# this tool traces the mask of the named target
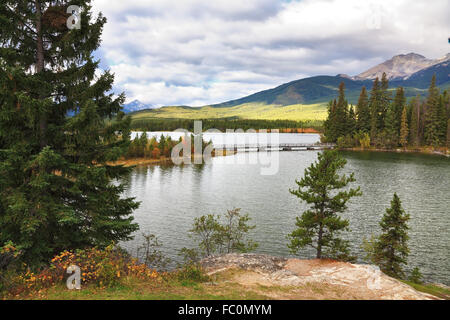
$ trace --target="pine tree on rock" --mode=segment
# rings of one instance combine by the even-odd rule
[[[407,232],[409,228],[407,222],[411,217],[402,209],[401,201],[395,193],[391,202],[391,207],[387,209],[380,223],[382,233],[378,238],[375,244],[374,249],[373,261],[378,265],[383,272],[393,277],[399,278],[403,278],[404,274],[402,269],[402,265],[407,263],[407,259],[409,252],[407,242],[409,238]]]
[[[346,160],[340,156],[336,150],[328,150],[318,154],[318,160],[305,170],[305,174],[303,178],[296,182],[298,186],[298,190],[290,190],[291,193],[307,203],[311,207],[300,216],[302,217],[297,217],[296,222],[297,229],[290,234],[291,243],[287,246],[296,254],[299,249],[309,246],[313,247],[316,251],[316,258],[330,258],[342,260],[352,260],[349,250],[348,242],[338,237],[341,231],[348,230],[349,221],[342,218],[338,215],[347,209],[347,203],[352,197],[361,195],[360,188],[354,189],[351,188],[347,189],[348,184],[355,181],[354,174],[339,176],[338,172],[345,166]]]
[[[74,1],[24,0],[5,0],[0,7],[0,99],[0,247],[10,240],[24,252],[24,260],[33,264],[45,261],[55,253],[64,250],[96,245],[105,246],[113,241],[126,240],[137,228],[130,215],[138,205],[133,199],[120,197],[125,187],[119,183],[111,184],[112,179],[119,179],[129,172],[125,167],[106,165],[126,152],[129,144],[130,122],[120,110],[125,96],[108,94],[115,78],[108,71],[96,76],[99,61],[94,60],[92,53],[99,47],[101,33],[106,20],[103,16],[94,17],[91,13],[90,0],[81,0],[74,2],[81,8],[80,19],[81,29],[67,29],[66,22],[69,16],[65,11]],[[104,121],[114,117],[116,121]]]

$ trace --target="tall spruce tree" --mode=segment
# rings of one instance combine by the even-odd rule
[[[441,147],[446,145],[447,127],[447,113],[446,96],[447,92],[444,92],[444,94],[440,95],[439,100],[437,114],[438,112],[438,134]]]
[[[402,266],[403,264],[407,264],[407,259],[409,252],[407,241],[409,238],[407,232],[409,228],[407,222],[410,217],[403,209],[399,198],[396,193],[395,193],[391,202],[391,207],[387,209],[380,223],[382,233],[377,239],[374,246],[374,251],[372,257],[372,261],[378,265],[382,271],[391,276],[398,278],[404,277]]]
[[[385,118],[385,123],[382,137],[383,139],[383,144],[389,148],[393,148],[397,146],[399,141],[399,131],[397,130],[397,126],[396,111],[393,106],[388,106],[388,107]]]
[[[25,261],[35,263],[43,262],[58,251],[95,245],[104,246],[112,241],[127,240],[137,228],[129,214],[139,205],[131,198],[122,198],[123,186],[119,183],[110,183],[130,171],[120,166],[111,166],[106,163],[116,160],[126,151],[129,141],[129,120],[124,118],[121,108],[124,98],[123,94],[115,97],[110,93],[114,78],[108,71],[96,76],[99,61],[94,60],[92,53],[99,47],[101,33],[106,20],[102,15],[94,17],[91,12],[90,0],[64,1],[37,0],[33,1],[17,0],[4,0],[0,6],[0,157],[0,247],[10,240],[22,250]],[[69,5],[78,5],[82,10],[78,16],[80,28],[68,28],[66,23],[70,15],[66,13]],[[116,121],[105,121],[114,117]]]
[[[332,142],[336,142],[339,137],[344,136],[350,133],[352,129],[348,127],[349,123],[348,114],[349,112],[348,103],[345,97],[345,85],[342,81],[339,86],[339,94],[338,101],[334,100],[332,104],[330,101],[328,108],[328,117],[324,124],[325,132],[325,137],[327,141]]]
[[[357,129],[368,133],[370,132],[370,125],[371,127],[370,120],[371,118],[369,106],[367,91],[365,86],[363,86],[359,98],[356,108],[357,124]]]
[[[378,134],[379,132],[378,119],[379,121],[381,106],[381,94],[380,85],[378,77],[374,80],[370,95],[369,104],[370,113],[371,117],[370,124],[370,135],[372,140],[374,140]]]
[[[328,116],[326,120],[324,122],[324,135],[327,141],[330,142],[336,142],[337,138],[336,133],[336,101],[335,99],[331,101],[330,101],[328,105],[327,112],[328,110]]]
[[[302,217],[297,217],[296,222],[297,229],[290,234],[291,243],[287,246],[295,253],[300,249],[306,246],[310,246],[316,249],[316,258],[331,258],[345,260],[352,260],[349,251],[348,242],[338,237],[340,232],[348,229],[349,221],[342,218],[338,215],[347,209],[347,203],[352,197],[361,195],[360,189],[346,188],[348,184],[355,181],[354,174],[339,176],[339,171],[344,168],[346,161],[336,150],[327,150],[318,154],[318,160],[305,170],[305,174],[303,178],[296,182],[298,186],[298,190],[290,190],[291,193],[307,203],[311,207],[300,216]]]
[[[385,122],[385,118],[388,110],[391,104],[391,100],[392,100],[390,91],[389,90],[389,82],[386,73],[384,72],[382,76],[381,82],[380,85],[380,99],[378,123],[378,130],[382,132]]]
[[[357,126],[356,114],[353,105],[351,105],[348,112],[347,121],[347,134],[351,134],[352,135],[356,132]]]
[[[349,133],[348,122],[348,103],[345,97],[345,83],[341,82],[339,86],[339,94],[336,106],[336,113],[335,117],[336,121],[336,136],[339,137],[347,135]]]
[[[406,99],[403,87],[399,87],[396,89],[396,93],[392,104],[392,108],[395,116],[394,117],[395,121],[394,123],[396,131],[397,129],[397,134],[400,134],[401,123],[402,113],[406,103]]]
[[[450,118],[447,123],[447,141],[446,145],[449,150],[450,148]]]
[[[439,90],[436,85],[436,75],[434,74],[432,78],[430,86],[428,92],[428,96],[426,102],[426,108],[425,131],[425,143],[430,146],[434,146],[436,147],[440,145],[442,137],[440,127],[441,122],[439,118],[440,115],[439,110]]]
[[[410,129],[410,136],[409,141],[412,146],[418,146],[421,144],[420,125],[421,115],[421,111],[420,96],[418,96],[410,100],[411,114],[411,119],[409,127]]]
[[[406,105],[403,109],[403,111],[401,117],[400,136],[400,140],[399,142],[401,146],[406,147],[408,143],[408,136],[409,132],[408,125],[407,112]]]

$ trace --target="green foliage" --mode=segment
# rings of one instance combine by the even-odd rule
[[[219,250],[222,244],[222,237],[221,239],[222,227],[219,221],[219,217],[211,214],[209,214],[194,219],[193,227],[189,232],[193,235],[197,236],[199,240],[198,246],[204,256],[210,256]]]
[[[6,1],[0,6],[0,41],[2,45],[0,49],[0,247],[12,240],[23,252],[21,260],[34,264],[44,263],[55,254],[63,250],[95,246],[105,247],[112,241],[127,240],[138,227],[132,220],[131,213],[139,205],[131,198],[124,198],[122,184],[111,184],[112,180],[121,177],[130,170],[119,166],[110,166],[105,163],[117,160],[128,149],[130,119],[124,117],[121,108],[125,95],[114,96],[110,93],[115,77],[107,71],[99,75],[95,74],[100,61],[95,61],[91,53],[99,47],[101,33],[106,20],[103,16],[94,17],[91,12],[90,0],[80,0],[75,3],[81,7],[81,29],[68,30],[65,24],[66,18],[61,21],[48,19],[51,12],[65,14],[65,9],[74,2],[60,0],[56,6],[53,1]],[[114,122],[104,120],[114,118]]]
[[[399,278],[403,278],[404,274],[402,269],[402,265],[407,263],[407,259],[409,252],[407,245],[407,241],[409,238],[407,233],[408,229],[407,221],[409,220],[410,216],[406,214],[401,205],[401,201],[395,193],[393,199],[391,202],[391,207],[387,209],[380,223],[382,234],[371,242],[373,250],[368,252],[370,260],[377,265],[378,265],[383,272],[393,277]]]
[[[434,74],[429,88],[429,90],[426,105],[427,106],[425,128],[425,141],[428,145],[436,147],[440,145],[443,141],[442,131],[440,127],[441,122],[440,115],[439,90],[436,85],[436,77]]]
[[[364,132],[370,132],[370,122],[371,116],[369,106],[368,97],[365,85],[361,91],[359,99],[356,107],[357,125],[357,129]]]
[[[406,99],[403,87],[398,87],[396,90],[396,94],[395,96],[391,107],[393,111],[394,117],[393,116],[394,122],[394,126],[397,134],[400,134],[402,114],[406,104]]]
[[[137,250],[137,258],[143,263],[149,267],[156,270],[160,271],[164,270],[170,262],[170,259],[166,257],[159,249],[162,245],[156,236],[152,234],[143,234],[143,242],[141,246]]]
[[[296,181],[298,188],[297,190],[290,190],[291,193],[310,205],[310,209],[304,212],[301,217],[297,217],[296,222],[297,229],[292,232],[289,236],[290,240],[289,248],[295,253],[300,249],[306,246],[310,246],[317,250],[317,258],[332,258],[342,260],[352,260],[349,250],[347,241],[343,240],[338,237],[341,231],[348,231],[349,220],[342,219],[338,214],[344,212],[347,208],[347,203],[352,197],[361,195],[360,188],[354,189],[351,188],[345,191],[339,190],[347,187],[349,183],[354,182],[354,174],[339,176],[338,172],[345,167],[346,160],[341,157],[337,151],[332,151],[328,150],[318,155],[318,160],[305,170],[305,175],[300,181]]]
[[[418,98],[413,98],[410,103],[411,111],[410,132],[410,136],[409,140],[411,145],[414,146],[419,146],[421,143],[420,122],[420,117],[421,119],[420,112],[420,97],[416,97]]]
[[[203,269],[200,264],[200,254],[198,250],[194,248],[193,249],[183,248],[179,251],[179,255],[183,257],[183,263],[178,265],[177,276],[177,280],[181,281],[204,282],[209,280],[209,277],[205,273]]]
[[[189,286],[191,282],[192,283],[206,282],[209,281],[209,278],[199,264],[186,264],[180,268],[177,272],[177,279],[182,282],[185,286]]]
[[[345,136],[340,136],[337,140],[337,147],[341,149],[344,148],[352,148],[357,146],[358,144],[359,143],[357,138],[349,134]]]
[[[422,279],[423,277],[418,267],[415,267],[412,271],[410,276],[409,276],[408,280],[416,284],[421,284],[423,283]]]
[[[395,97],[392,103],[389,88],[389,83],[385,74],[381,80],[375,78],[369,100],[365,88],[362,89],[356,109],[356,117],[350,107],[345,118],[339,111],[339,103],[334,100],[328,104],[328,117],[324,124],[324,142],[337,142],[339,148],[349,148],[358,145],[356,135],[358,131],[370,132],[370,144],[375,147],[393,149],[399,146],[405,147],[409,145],[417,147],[424,144],[429,146],[438,147],[446,146],[448,131],[448,121],[450,117],[450,95],[445,91],[441,95],[436,84],[436,77],[432,79],[427,100],[422,102],[420,96],[412,99],[407,107],[406,103],[405,90],[401,87],[397,88]],[[342,91],[339,95],[339,101],[344,101]]]
[[[406,105],[403,109],[401,118],[400,133],[400,145],[404,147],[407,146],[408,142],[408,137],[409,133],[408,126],[407,112]]]
[[[256,227],[249,225],[250,218],[248,214],[242,215],[239,208],[227,210],[227,212],[224,217],[212,215],[212,214],[202,216],[194,219],[193,227],[190,231],[190,235],[197,239],[199,252],[195,249],[191,249],[183,248],[181,253],[187,261],[195,261],[200,259],[200,257],[206,257],[219,253],[248,252],[256,249],[257,243],[248,238],[248,233]]]
[[[367,132],[360,131],[355,134],[355,137],[359,143],[360,147],[361,147],[364,149],[366,149],[370,147],[370,142],[371,144],[370,137],[370,136],[368,132]]]
[[[246,235],[256,227],[249,225],[250,218],[248,214],[242,215],[240,208],[236,208],[231,210],[227,210],[227,212],[224,217],[225,221],[221,228],[219,237],[221,238],[221,243],[223,247],[223,251],[226,253],[237,252],[243,252],[243,253],[252,251],[257,248],[258,244],[251,240],[246,238]]]

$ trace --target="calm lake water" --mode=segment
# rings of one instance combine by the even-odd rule
[[[242,213],[248,213],[256,227],[251,237],[260,244],[256,252],[275,255],[290,256],[286,237],[295,227],[295,219],[307,206],[289,192],[289,188],[296,188],[295,179],[303,177],[304,169],[317,159],[317,151],[279,152],[279,174],[268,176],[261,175],[259,164],[231,164],[223,157],[213,158],[212,164],[179,166],[163,165],[137,167],[126,180],[127,188],[125,195],[134,197],[142,202],[140,208],[134,212],[135,221],[141,226],[134,240],[121,244],[133,254],[141,242],[143,232],[156,234],[163,243],[162,251],[174,261],[179,261],[178,252],[180,248],[194,245],[188,234],[194,218],[206,214],[222,214],[233,207],[242,208]],[[411,216],[409,246],[411,250],[408,269],[418,266],[426,280],[450,284],[450,159],[438,156],[411,154],[367,152],[343,152],[348,162],[344,172],[354,172],[356,180],[353,186],[361,186],[363,196],[352,199],[343,217],[349,219],[352,232],[344,234],[351,242],[353,252],[361,261],[364,254],[361,248],[363,238],[379,232],[379,222],[385,210],[389,206],[394,192],[398,193],[404,208]],[[313,135],[288,135],[292,142],[317,141],[318,137]],[[314,258],[314,252],[305,248],[297,257],[304,258]],[[238,153],[235,160],[249,155]]]

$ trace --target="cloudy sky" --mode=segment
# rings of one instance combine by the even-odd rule
[[[116,75],[115,91],[126,91],[128,102],[135,99],[155,105],[184,105],[199,106],[234,99],[290,81],[316,75],[357,74],[400,53],[416,52],[430,58],[438,58],[450,51],[447,39],[450,35],[450,2],[446,0],[397,0],[375,1],[346,0],[172,0],[93,0],[95,11],[100,11],[109,19],[104,31],[102,46],[96,55],[102,60],[102,68],[110,68]]]

